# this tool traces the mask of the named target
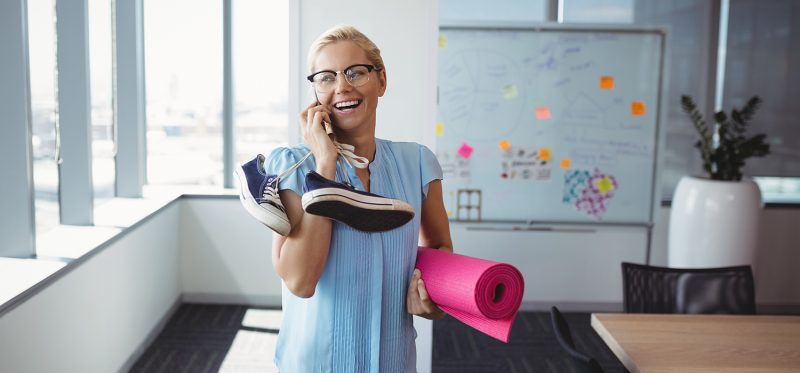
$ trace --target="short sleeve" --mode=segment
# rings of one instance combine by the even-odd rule
[[[440,165],[434,153],[430,149],[423,145],[419,145],[420,157],[421,177],[423,200],[427,197],[429,185],[433,180],[443,180],[443,173]]]
[[[297,148],[277,147],[269,156],[264,165],[265,171],[267,175],[280,175],[301,160],[307,151]],[[304,176],[308,168],[308,164],[313,162],[312,156],[302,165],[282,178],[279,182],[278,189],[282,191],[288,189],[292,190],[299,196],[304,195]]]

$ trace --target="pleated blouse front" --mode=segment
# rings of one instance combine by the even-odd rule
[[[433,153],[421,144],[376,139],[375,159],[370,164],[370,193],[406,201],[414,208],[415,216],[409,223],[392,231],[371,233],[358,231],[342,223],[334,222],[328,258],[314,295],[306,299],[296,297],[283,285],[282,297],[283,319],[277,342],[275,362],[281,372],[414,372],[416,361],[415,341],[416,333],[405,303],[407,287],[414,269],[420,225],[421,207],[431,181],[442,178],[441,168]],[[268,174],[280,174],[310,151],[302,144],[298,146],[278,148],[271,155],[265,167]],[[293,173],[280,182],[279,190],[291,189],[300,197],[305,191],[304,176],[316,167],[312,156]],[[343,172],[347,172],[354,187],[360,191],[365,189],[353,168],[337,166],[337,181],[343,181]]]

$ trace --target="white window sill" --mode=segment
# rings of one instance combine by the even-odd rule
[[[97,207],[94,212],[95,226],[83,226],[60,225],[37,237],[37,257],[28,259],[0,257],[0,316],[82,262],[131,230],[136,226],[183,196],[237,196],[237,190],[212,187],[181,186],[177,187],[146,186],[143,198],[114,198]]]

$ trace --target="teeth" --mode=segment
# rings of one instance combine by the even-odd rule
[[[352,101],[347,101],[338,103],[334,106],[338,108],[356,105],[358,104],[358,100],[350,100]]]

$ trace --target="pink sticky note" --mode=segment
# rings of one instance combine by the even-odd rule
[[[473,148],[469,145],[467,143],[463,143],[460,147],[457,152],[458,154],[459,155],[465,159],[468,159],[471,155],[473,151]]]
[[[551,113],[549,107],[544,106],[542,107],[537,107],[535,111],[536,119],[539,120],[546,120],[551,118]]]

